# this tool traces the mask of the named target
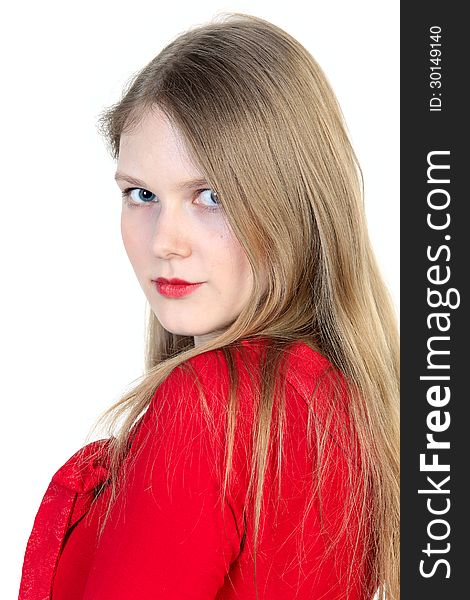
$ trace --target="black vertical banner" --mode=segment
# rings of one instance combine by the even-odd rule
[[[401,2],[401,368],[401,571],[401,600],[470,598],[470,467],[470,432],[468,378],[470,373],[468,294],[470,271],[470,200],[466,180],[470,172],[470,154],[467,148],[470,130],[467,114],[470,104],[465,92],[469,76],[468,23],[463,13],[465,3],[428,1],[422,4]]]

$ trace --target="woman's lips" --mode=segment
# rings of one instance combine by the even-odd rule
[[[157,280],[152,283],[154,283],[158,292],[159,293],[164,296],[174,298],[179,298],[187,295],[191,293],[201,286],[205,282],[190,284],[185,283],[177,284],[173,283],[169,283],[159,280]]]

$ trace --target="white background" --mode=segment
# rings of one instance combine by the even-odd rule
[[[0,221],[2,397],[1,476],[1,598],[16,598],[25,547],[39,503],[54,472],[80,447],[97,417],[121,396],[143,369],[144,296],[125,254],[120,236],[120,193],[113,179],[115,167],[95,127],[100,110],[118,100],[125,82],[185,28],[205,22],[221,11],[247,12],[268,19],[293,35],[312,53],[326,73],[341,104],[364,175],[366,211],[373,245],[398,312],[399,280],[399,2],[351,1],[228,2],[181,2],[85,0],[78,4],[50,0],[34,1],[3,4],[1,47],[3,87],[1,98],[1,217]]]

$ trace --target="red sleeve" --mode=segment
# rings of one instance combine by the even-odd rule
[[[228,389],[215,367],[213,374],[214,388],[203,386],[206,393],[210,392],[210,412],[214,427],[207,427],[193,376],[178,366],[160,387],[147,410],[135,447],[139,449],[117,509],[113,510],[96,553],[83,598],[89,600],[100,598],[127,599],[133,597],[142,600],[160,598],[179,600],[201,598],[214,598],[224,582],[224,577],[240,551],[241,535],[239,529],[242,518],[237,508],[227,499],[224,513],[219,499],[220,487],[220,467],[223,457],[218,433],[224,428],[224,417],[222,396]],[[202,354],[196,361],[204,361]]]

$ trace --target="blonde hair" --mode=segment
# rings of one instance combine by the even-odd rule
[[[122,417],[118,433],[110,439],[112,496],[107,511],[116,497],[119,468],[125,456],[133,428],[144,413],[156,389],[176,366],[208,350],[220,349],[226,359],[231,377],[227,419],[226,471],[222,489],[225,495],[232,459],[237,403],[237,385],[233,354],[243,339],[261,337],[271,340],[264,363],[253,433],[254,443],[249,491],[254,496],[255,558],[264,479],[272,431],[276,431],[278,448],[282,446],[282,401],[275,404],[276,376],[289,343],[301,340],[326,357],[343,374],[348,384],[348,413],[360,450],[354,458],[361,465],[350,469],[351,506],[355,508],[360,525],[358,537],[369,531],[370,579],[365,592],[392,600],[399,598],[399,343],[395,312],[371,248],[365,220],[361,171],[347,134],[340,107],[322,70],[303,46],[283,30],[261,18],[239,13],[223,13],[214,21],[183,32],[132,78],[120,101],[102,113],[98,124],[115,159],[119,156],[120,134],[131,131],[154,107],[162,110],[183,136],[197,166],[218,195],[231,228],[244,249],[252,269],[254,281],[251,297],[236,320],[223,332],[195,349],[193,338],[167,332],[151,312],[148,317],[145,374],[140,382],[100,417],[99,423],[107,421],[110,433]],[[324,448],[329,420],[314,424],[320,479],[328,461]],[[263,286],[261,268],[267,276],[267,290]],[[344,448],[353,447],[352,439],[344,439]],[[331,402],[331,419],[336,406]]]

